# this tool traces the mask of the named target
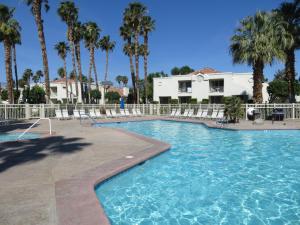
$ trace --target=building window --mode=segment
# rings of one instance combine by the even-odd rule
[[[183,97],[178,97],[180,105],[181,104],[189,104],[191,100],[191,96],[185,96]]]
[[[191,93],[192,91],[192,82],[190,81],[178,81],[178,89],[179,93]]]
[[[172,97],[159,97],[160,103],[161,104],[170,104],[171,98]]]
[[[209,81],[210,93],[213,93],[218,92],[216,93],[224,92],[224,80],[222,79],[218,80],[211,80]]]
[[[209,102],[212,104],[223,104],[224,102],[224,97],[222,96],[210,96],[209,98]]]

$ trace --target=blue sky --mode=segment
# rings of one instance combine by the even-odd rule
[[[240,20],[246,16],[252,15],[258,10],[270,10],[278,6],[283,1],[279,0],[253,0],[249,1],[235,0],[212,0],[208,1],[190,0],[141,0],[149,8],[149,13],[156,21],[156,29],[150,36],[149,72],[163,71],[167,73],[175,66],[188,65],[195,69],[199,69],[203,67],[211,67],[221,71],[246,72],[253,70],[246,65],[233,65],[228,46],[232,35]],[[119,35],[119,28],[121,24],[123,11],[130,1],[126,0],[76,0],[75,4],[79,7],[79,18],[81,22],[94,21],[102,28],[101,36],[108,35],[117,43],[114,51],[110,56],[109,77],[113,82],[118,74],[130,76],[129,67],[129,61],[122,51],[123,42]],[[1,3],[16,8],[15,16],[22,26],[22,45],[17,47],[17,55],[19,74],[21,75],[25,68],[31,68],[35,71],[42,68],[41,52],[33,17],[29,9],[22,0],[2,0]],[[57,10],[60,0],[50,0],[50,11],[43,15],[51,79],[57,77],[57,69],[62,66],[62,62],[52,47],[59,41],[66,41],[66,26],[57,15]],[[104,76],[105,56],[103,52],[97,51],[96,56],[97,69],[102,81]],[[265,74],[270,80],[277,69],[284,68],[281,63],[276,62],[272,67],[266,67]],[[82,46],[82,55],[83,73],[87,75],[89,59],[88,52]],[[0,81],[5,81],[5,73],[3,47],[0,49]],[[71,71],[71,58],[68,56],[68,70]],[[300,68],[299,63],[296,62],[297,72]],[[298,51],[296,55],[298,61],[300,55]],[[141,75],[143,74],[141,60]]]

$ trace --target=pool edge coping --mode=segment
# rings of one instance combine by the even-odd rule
[[[59,180],[55,184],[55,197],[56,201],[57,223],[61,225],[110,225],[109,220],[105,213],[100,201],[98,199],[95,192],[95,187],[101,183],[139,164],[157,156],[167,151],[171,148],[170,144],[122,129],[116,128],[107,128],[104,129],[112,129],[132,137],[137,138],[150,144],[151,145],[134,153],[130,154],[133,158],[122,157],[103,164],[97,167],[88,170],[68,179]]]

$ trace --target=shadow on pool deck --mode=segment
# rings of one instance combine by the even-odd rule
[[[89,143],[79,142],[84,138],[66,138],[63,136],[50,136],[44,138],[27,140],[25,141],[11,142],[1,143],[0,148],[0,173],[12,167],[25,163],[32,161],[37,161],[54,154],[67,154],[82,150],[87,146],[92,145]]]
[[[30,127],[33,123],[23,122],[25,123],[16,122],[18,123],[13,123],[8,125],[2,126],[0,126],[0,133],[7,133],[17,130],[24,130]],[[39,126],[39,124],[36,124],[34,127],[34,128]]]

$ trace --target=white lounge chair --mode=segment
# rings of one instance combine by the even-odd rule
[[[134,116],[138,116],[137,111],[136,113],[136,109],[132,109],[132,115]]]
[[[179,109],[178,108],[174,116],[175,117],[180,117],[181,115],[181,110]]]
[[[125,109],[125,115],[127,116],[131,116],[131,115],[128,109]]]
[[[80,119],[80,115],[78,110],[74,110],[73,113],[73,117],[76,119]]]
[[[85,110],[81,109],[80,111],[79,109],[80,118],[84,119],[88,118],[88,116],[85,112]]]
[[[89,114],[91,118],[96,118],[97,117],[95,113],[94,109],[89,109]]]
[[[192,116],[192,118],[199,118],[197,119],[201,118],[201,117],[203,110],[202,109],[198,109],[197,114]]]
[[[184,117],[187,117],[189,113],[189,109],[185,109],[184,113],[180,116]]]
[[[95,109],[95,112],[96,118],[104,118],[105,116],[104,115],[100,113],[100,109]]]
[[[219,110],[218,114],[216,119],[223,119],[224,117],[224,110]]]
[[[62,109],[62,115],[64,119],[71,119],[68,113],[68,110],[64,109],[63,111]]]
[[[107,119],[108,118],[112,118],[113,117],[111,113],[110,109],[107,109],[105,110],[106,114]]]
[[[212,115],[211,113],[210,119],[217,119],[218,111],[217,110],[213,110]]]
[[[122,117],[126,117],[125,110],[124,109],[120,109],[120,116]]]
[[[190,109],[188,113],[188,116],[186,117],[193,117],[194,113],[194,109]]]
[[[136,110],[138,116],[142,116],[144,114],[142,114],[140,109],[139,108],[137,109]]]
[[[112,117],[119,117],[119,114],[117,114],[115,109],[111,109],[111,111],[110,109]]]
[[[177,109],[172,109],[170,116],[173,117],[175,116],[176,110]]]
[[[59,109],[55,110],[55,115],[58,120],[60,120],[64,119],[62,114],[61,110],[57,110]]]
[[[208,110],[206,109],[204,109],[200,118],[202,119],[206,118],[208,114]]]

